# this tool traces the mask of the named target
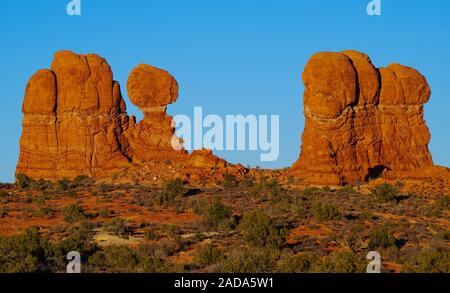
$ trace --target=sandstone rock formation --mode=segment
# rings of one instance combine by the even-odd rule
[[[178,176],[188,180],[192,178],[198,179],[213,173],[221,174],[225,172],[238,173],[244,172],[242,167],[232,165],[216,157],[209,151],[203,150],[197,151],[190,155],[184,149],[176,150],[172,147],[172,142],[180,143],[173,134],[172,118],[166,115],[166,106],[178,99],[178,85],[175,79],[166,71],[144,64],[137,66],[130,75],[127,85],[130,100],[144,112],[144,119],[137,124],[135,117],[127,115],[125,103],[122,97],[119,84],[113,80],[113,75],[109,65],[103,58],[93,54],[79,55],[69,51],[56,52],[51,70],[39,70],[28,82],[23,105],[23,131],[20,142],[20,154],[16,174],[25,174],[36,179],[40,178],[52,180],[86,175],[99,179],[119,178],[125,181],[165,180]]]
[[[425,78],[414,69],[397,64],[390,65],[386,68],[376,69],[367,55],[354,51],[345,51],[341,53],[318,53],[312,56],[304,69],[303,80],[305,85],[304,100],[305,128],[303,133],[300,158],[291,168],[290,173],[304,178],[311,184],[334,185],[364,181],[384,175],[394,177],[426,177],[436,173],[448,175],[448,171],[434,166],[428,147],[430,134],[423,118],[423,105],[429,100],[431,92]]]
[[[89,174],[96,177],[101,177],[116,171],[128,165],[130,161],[123,144],[122,123],[126,123],[125,104],[121,96],[117,83],[113,82],[111,69],[104,59],[94,55],[82,56],[66,51],[56,53],[52,66],[52,70],[39,70],[30,80],[27,86],[23,107],[23,131],[20,143],[21,147],[17,173],[23,173],[35,178],[56,179],[66,177],[74,177],[81,174]]]
[[[115,81],[110,67],[104,59],[94,54],[79,55],[69,51],[56,52],[50,70],[40,69],[29,79],[23,104],[23,130],[20,142],[20,154],[16,174],[25,174],[36,179],[40,178],[53,180],[86,175],[99,179],[120,182],[158,183],[176,177],[195,182],[215,182],[222,179],[227,172],[241,178],[245,175],[275,177],[283,182],[292,177],[306,179],[305,184],[334,185],[364,181],[381,176],[385,179],[438,177],[450,183],[450,172],[448,168],[434,166],[428,147],[430,134],[423,118],[423,106],[431,96],[430,89],[424,77],[414,69],[397,64],[378,69],[374,67],[367,55],[354,51],[345,51],[341,53],[316,53],[309,61],[302,75],[305,86],[304,100],[305,128],[303,133],[300,159],[287,171],[249,170],[240,165],[233,165],[215,156],[209,150],[198,150],[189,155],[181,146],[181,141],[175,135],[172,118],[166,114],[167,106],[178,99],[178,83],[167,71],[144,64],[138,65],[131,73],[127,83],[129,98],[144,114],[142,121],[137,122],[135,117],[127,115],[119,84]]]

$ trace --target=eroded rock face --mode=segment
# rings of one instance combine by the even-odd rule
[[[73,178],[79,175],[87,175],[97,179],[119,178],[123,181],[159,181],[179,177],[186,179],[200,179],[213,173],[218,176],[209,176],[214,181],[226,172],[237,173],[245,172],[243,167],[232,165],[213,155],[211,151],[199,150],[190,155],[183,149],[178,150],[173,148],[172,144],[181,142],[175,136],[171,117],[166,114],[166,107],[178,99],[178,83],[167,71],[143,64],[139,65],[131,72],[127,85],[130,100],[144,112],[144,119],[137,124],[135,117],[127,115],[119,84],[113,80],[113,74],[106,60],[94,54],[79,55],[69,51],[62,51],[56,53],[50,70],[39,70],[28,82],[23,105],[23,130],[20,143],[20,156],[15,174],[25,174],[36,179],[51,179]]]
[[[354,51],[345,51],[341,53],[318,53],[311,57],[304,70],[303,79],[305,86],[304,102],[305,128],[302,137],[301,158],[292,166],[291,173],[306,178],[310,184],[326,184],[333,185],[363,181],[389,172],[393,173],[426,174],[425,170],[434,167],[429,149],[430,134],[423,118],[423,104],[429,100],[431,93],[425,78],[418,72],[412,68],[396,64],[380,69],[375,68],[367,55]]]
[[[21,147],[17,173],[23,173],[35,178],[55,179],[66,177],[70,178],[83,174],[87,174],[97,177],[105,176],[126,166],[130,163],[126,155],[126,150],[122,144],[122,120],[126,120],[125,113],[125,104],[118,89],[118,85],[112,79],[112,73],[110,67],[104,59],[95,55],[78,55],[68,51],[56,52],[52,66],[52,70],[39,70],[30,80],[28,84],[23,105],[23,131],[20,143]]]

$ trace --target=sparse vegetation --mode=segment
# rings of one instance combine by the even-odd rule
[[[377,186],[373,189],[371,191],[372,195],[379,201],[384,203],[398,200],[398,198],[400,194],[400,192],[395,186],[388,184],[384,183],[386,184],[381,184]]]
[[[364,257],[354,253],[350,252],[335,252],[330,255],[326,257],[321,259],[321,261],[316,264],[313,270],[317,272],[328,273],[360,273],[365,272],[367,266],[367,262]]]
[[[186,191],[184,187],[184,182],[180,179],[176,179],[168,181],[164,184],[161,190],[157,195],[155,198],[155,202],[157,205],[164,206],[168,206],[174,202],[176,198],[184,195]]]
[[[447,247],[437,247],[435,248],[426,248],[421,251],[415,256],[406,263],[402,270],[403,272],[414,273],[450,273],[450,249]]]
[[[286,236],[286,230],[276,228],[273,224],[272,220],[261,210],[254,210],[244,216],[239,226],[243,233],[243,237],[245,241],[251,245],[263,247],[279,247],[282,245],[284,237]]]
[[[315,202],[312,206],[312,213],[314,218],[318,221],[328,221],[339,220],[343,217],[342,216],[337,207],[334,205],[329,204],[320,202]]]
[[[71,223],[78,222],[86,219],[86,214],[85,214],[83,209],[80,205],[76,204],[73,204],[63,209],[63,213],[64,219],[66,222]]]
[[[217,198],[213,203],[210,203],[205,201],[201,201],[194,207],[194,212],[202,217],[205,224],[212,227],[227,223],[230,224],[230,219],[232,215],[231,208],[221,203],[220,199]]]
[[[433,184],[433,194],[421,185],[384,184],[375,187],[368,196],[366,186],[347,186],[337,189],[333,187],[298,187],[287,184],[286,178],[279,179],[275,172],[269,177],[264,169],[255,174],[242,178],[228,177],[229,184],[212,187],[207,184],[188,186],[181,180],[169,180],[161,187],[143,185],[121,184],[114,185],[97,182],[86,176],[52,182],[19,176],[15,184],[0,184],[0,217],[3,224],[0,239],[0,271],[11,272],[64,272],[66,263],[65,255],[70,251],[78,251],[82,253],[83,272],[176,272],[363,272],[368,264],[367,251],[376,250],[383,255],[383,272],[448,272],[449,254],[448,245],[450,238],[446,224],[450,203],[449,195],[434,195],[440,183]],[[31,223],[41,223],[42,229],[33,228],[26,231]],[[439,194],[446,194],[446,190],[439,190]]]
[[[105,224],[105,230],[118,236],[127,238],[128,237],[132,234],[133,229],[132,228],[124,219],[120,218],[114,218],[109,222]]]
[[[205,267],[209,265],[217,263],[220,259],[222,255],[221,251],[215,247],[209,244],[207,244],[197,249],[194,255],[194,263],[201,267]]]
[[[374,250],[381,248],[387,248],[392,247],[396,245],[396,240],[392,233],[386,228],[376,228],[370,233],[369,242],[369,249]]]

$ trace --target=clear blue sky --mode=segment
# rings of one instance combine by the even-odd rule
[[[426,119],[432,134],[430,147],[435,163],[450,166],[450,135],[450,0],[382,0],[382,17],[371,17],[366,14],[366,6],[369,0],[183,0],[82,0],[82,16],[72,17],[66,15],[65,8],[69,0],[43,0],[39,1],[1,0],[0,5],[0,84],[1,106],[0,181],[12,181],[18,156],[21,127],[21,106],[27,79],[39,68],[49,68],[54,51],[68,49],[80,53],[96,53],[108,59],[117,80],[121,83],[124,96],[128,96],[125,87],[128,74],[137,63],[146,63],[166,69],[174,75],[180,84],[180,97],[177,103],[169,107],[169,114],[192,114],[194,106],[202,106],[206,114],[280,114],[280,156],[277,162],[263,164],[259,162],[259,153],[227,152],[217,153],[232,162],[269,167],[283,167],[291,165],[299,156],[301,134],[304,124],[301,101],[303,92],[300,75],[306,62],[314,52],[353,49],[368,53],[377,67],[396,62],[416,68],[427,77],[433,93],[431,100],[426,107]],[[138,109],[131,105],[126,97],[129,113],[142,117]]]

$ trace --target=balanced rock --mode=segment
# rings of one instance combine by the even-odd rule
[[[244,167],[232,165],[213,155],[211,151],[199,150],[190,155],[182,148],[182,142],[175,134],[172,118],[166,114],[167,105],[176,101],[178,97],[178,83],[167,71],[143,64],[137,66],[131,73],[127,83],[130,100],[144,112],[144,119],[138,123],[134,116],[129,117],[126,112],[126,107],[118,82],[114,81],[112,71],[105,59],[93,54],[81,55],[68,51],[62,51],[56,53],[50,70],[40,70],[33,75],[28,83],[23,104],[23,130],[20,142],[20,155],[15,174],[24,174],[32,178],[53,180],[87,175],[97,179],[112,179],[113,177],[126,182],[135,181],[141,182],[170,179],[177,176],[187,179],[200,179],[208,176],[214,181],[226,172],[238,174],[245,172]]]

